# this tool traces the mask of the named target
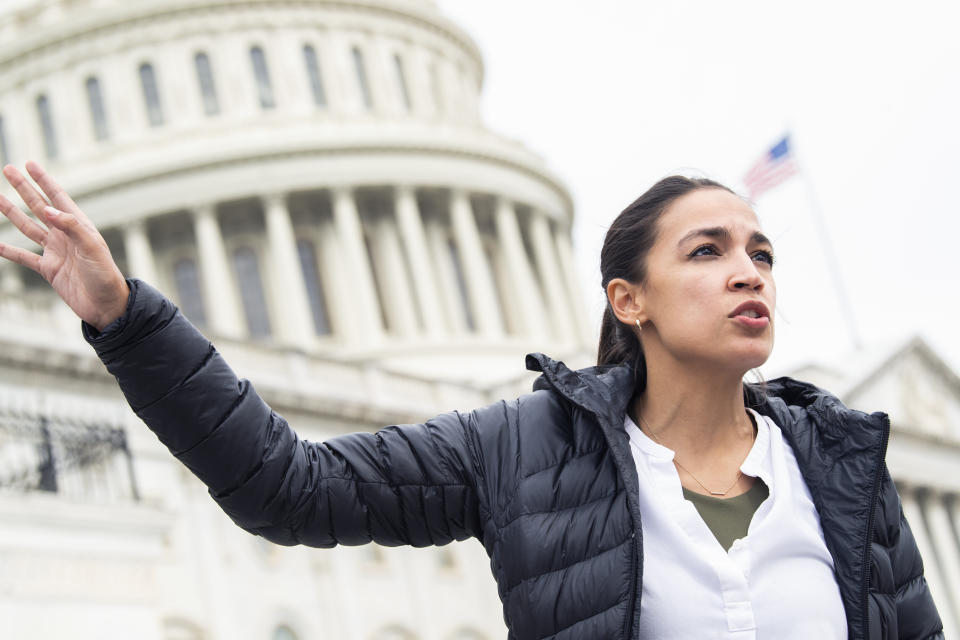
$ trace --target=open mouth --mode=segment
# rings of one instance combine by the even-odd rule
[[[764,326],[769,323],[770,312],[764,303],[756,300],[741,303],[729,316],[745,323],[750,326]]]

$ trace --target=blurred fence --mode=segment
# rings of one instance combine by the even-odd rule
[[[0,408],[0,493],[51,492],[76,501],[110,502],[139,499],[135,475],[125,430],[120,426],[108,424],[95,424],[83,421],[15,411]]]

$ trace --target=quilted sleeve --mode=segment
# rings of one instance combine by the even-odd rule
[[[478,466],[475,462],[476,425],[471,416],[447,413],[420,425],[389,426],[376,433],[353,433],[321,443],[305,441],[259,397],[248,380],[239,380],[213,346],[159,292],[141,281],[130,279],[131,295],[125,315],[100,333],[86,324],[82,330],[120,387],[131,407],[172,453],[207,485],[210,494],[240,527],[282,545],[303,544],[321,547],[375,541],[384,545],[431,545],[481,535]]]
[[[888,471],[885,469],[878,510],[878,527],[881,540],[885,543],[882,548],[889,554],[889,564],[892,571],[898,633],[897,637],[903,640],[943,639],[942,623],[923,574],[923,562],[910,526],[903,513],[899,496]]]

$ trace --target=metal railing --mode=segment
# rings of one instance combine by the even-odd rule
[[[0,409],[0,493],[50,492],[79,501],[109,502],[139,499],[134,468],[125,430],[121,426],[45,415]]]

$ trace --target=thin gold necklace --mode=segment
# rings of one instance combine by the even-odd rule
[[[674,452],[673,462],[680,468],[686,472],[697,484],[711,495],[720,496],[725,496],[739,481],[742,475],[742,471],[738,468],[736,479],[732,485],[722,492],[714,491],[708,488],[694,476],[690,470],[685,467],[677,460]],[[647,423],[643,420],[642,415],[638,413],[638,417],[642,425],[645,426],[650,434],[658,444],[665,447]]]

